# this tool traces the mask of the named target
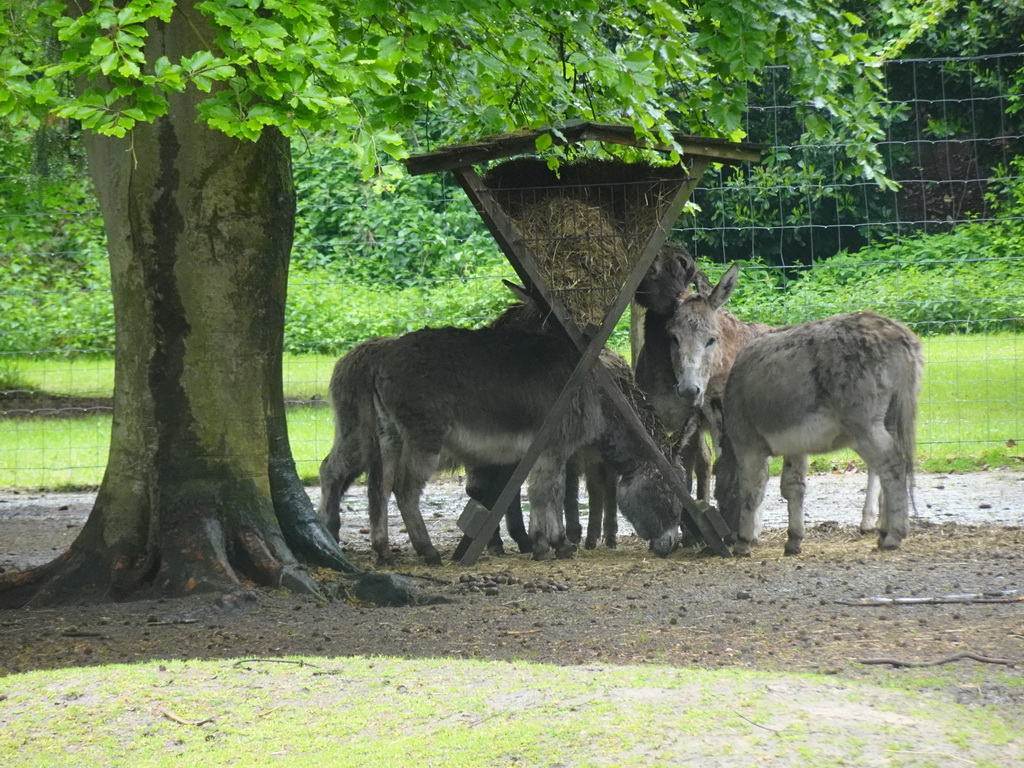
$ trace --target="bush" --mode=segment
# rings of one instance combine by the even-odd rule
[[[513,298],[500,282],[501,278],[516,279],[511,269],[472,277],[462,280],[424,281],[408,284],[338,282],[336,276],[326,269],[292,270],[286,313],[285,345],[288,352],[299,353],[337,354],[370,337],[400,335],[424,326],[455,325],[461,327],[478,327],[487,323],[503,311]]]
[[[299,194],[306,216],[299,221],[290,278],[285,343],[289,352],[335,354],[368,337],[399,334],[428,325],[480,326],[499,314],[511,299],[499,279],[515,277],[466,201],[446,200],[440,175],[407,180],[396,190],[379,197],[357,182],[329,183],[331,164],[296,172],[305,185]],[[781,325],[859,309],[873,309],[909,323],[920,333],[1024,331],[1024,188],[1022,160],[998,175],[1007,180],[992,189],[993,219],[960,225],[949,232],[892,239],[788,272],[754,262],[747,263],[730,305],[742,318]],[[18,204],[27,210],[4,217],[11,244],[0,255],[0,354],[107,352],[114,347],[114,326],[109,274],[98,213],[84,208],[84,188],[68,186],[71,209],[59,215],[38,216],[28,197]],[[628,312],[610,342],[615,349],[628,349]],[[357,245],[341,243],[343,232],[358,233],[365,230],[378,233]],[[702,264],[713,281],[725,270],[721,264]],[[335,208],[327,206],[328,198],[352,203]],[[325,203],[316,219],[317,201]]]
[[[312,138],[304,154],[296,158],[294,171],[299,209],[292,260],[301,269],[329,268],[337,279],[348,281],[395,281],[406,283],[427,279],[456,279],[494,270],[505,260],[469,201],[446,173],[402,178],[391,188],[379,190],[359,179],[352,151],[340,148],[330,135]]]

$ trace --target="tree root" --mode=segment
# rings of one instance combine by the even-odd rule
[[[891,658],[858,659],[858,663],[866,665],[889,665],[896,668],[931,667],[951,663],[963,659],[970,659],[982,663],[1008,666],[1012,668],[1017,666],[1017,662],[1013,660],[996,658],[981,655],[971,652],[960,652],[931,661],[910,661]]]
[[[305,494],[306,505],[298,505],[299,514],[278,515],[282,531],[262,530],[263,525],[228,524],[209,508],[194,507],[174,515],[175,524],[163,529],[159,547],[142,543],[138,551],[108,549],[99,526],[87,526],[69,550],[50,563],[22,572],[4,575],[0,580],[0,607],[15,608],[29,604],[52,605],[130,599],[149,589],[161,596],[175,597],[205,593],[233,596],[248,579],[264,587],[280,588],[325,601],[338,597],[383,606],[423,605],[443,600],[414,590],[409,580],[399,575],[363,571],[347,559],[316,516]],[[347,575],[346,582],[335,594],[328,594],[302,563],[328,566]]]
[[[304,488],[298,480],[288,447],[275,446],[285,458],[272,459],[269,464],[272,499],[278,522],[287,544],[299,559],[311,564],[351,574],[358,574],[363,572],[345,556],[338,543],[329,533],[320,520]]]
[[[437,596],[427,596],[414,590],[409,579],[398,574],[394,574],[366,571],[354,577],[343,581],[338,586],[336,597],[340,599],[375,605],[381,607],[397,607],[443,603],[448,602],[445,598]]]

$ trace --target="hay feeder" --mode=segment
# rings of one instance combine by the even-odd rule
[[[549,135],[554,143],[569,144],[590,141],[633,146],[668,152],[674,147],[647,145],[636,139],[631,127],[576,121],[548,129],[514,131],[408,158],[406,163],[411,175],[452,170],[524,285],[542,310],[549,310],[579,350],[581,358],[531,446],[491,511],[471,502],[458,522],[466,536],[458,551],[463,565],[475,564],[509,504],[521,486],[576,390],[589,372],[703,172],[711,162],[734,163],[759,160],[761,149],[752,145],[680,135],[673,136],[684,160],[676,165],[660,165],[591,159],[563,164],[556,173],[542,160],[532,156],[538,136]],[[715,509],[698,506],[689,495],[681,474],[664,456],[635,411],[601,368],[600,382],[641,437],[662,472],[684,504],[684,524],[719,555],[730,554],[722,539],[726,529]],[[473,165],[501,160],[481,177]]]

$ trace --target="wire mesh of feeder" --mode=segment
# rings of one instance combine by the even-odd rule
[[[538,158],[521,158],[497,164],[485,175],[485,183],[532,252],[541,273],[579,327],[600,322],[661,219],[687,174],[680,166],[663,167],[642,163],[590,159],[561,166],[556,173]]]

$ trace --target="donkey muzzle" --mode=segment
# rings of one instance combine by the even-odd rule
[[[650,550],[660,557],[667,557],[675,551],[678,546],[679,540],[679,528],[674,529],[666,532],[650,542]]]
[[[686,384],[681,382],[676,386],[676,391],[679,397],[693,407],[700,407],[703,405],[704,395],[703,389],[697,384]]]

